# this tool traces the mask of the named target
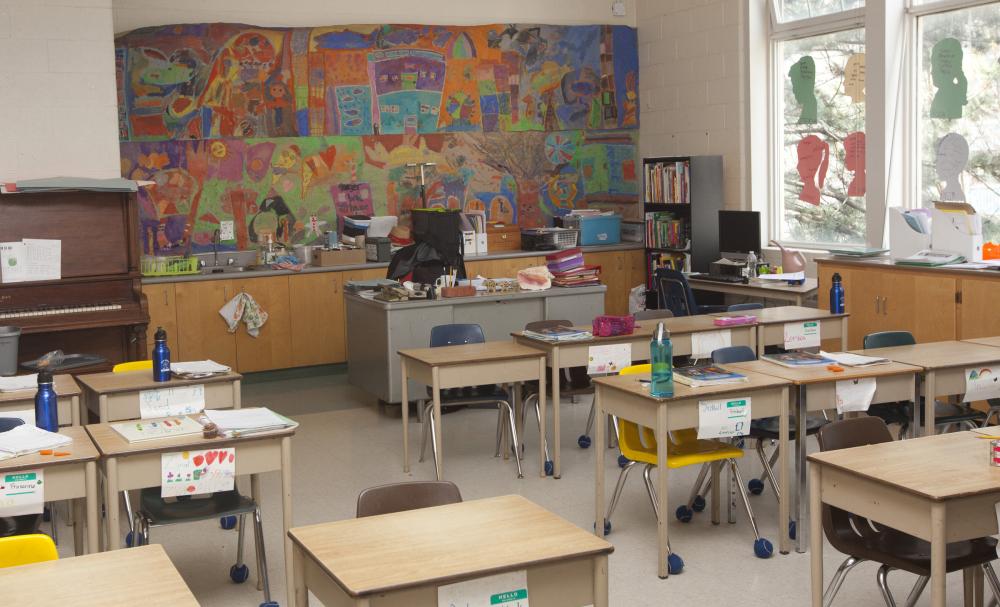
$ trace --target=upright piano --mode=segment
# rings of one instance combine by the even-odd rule
[[[98,354],[109,362],[102,366],[73,369],[73,373],[106,370],[115,363],[147,358],[146,329],[149,322],[147,303],[141,289],[136,198],[134,192],[64,191],[0,194],[0,242],[17,242],[24,238],[57,239],[61,241],[61,279],[0,284],[0,324],[21,327],[18,362],[31,360],[57,348],[69,353]]]

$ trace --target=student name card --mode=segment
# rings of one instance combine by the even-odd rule
[[[205,388],[203,384],[197,385],[181,386],[151,390],[140,391],[139,395],[141,419],[148,419],[188,415],[198,413],[205,409]]]
[[[727,437],[743,436],[748,433],[751,419],[751,397],[709,400],[699,402],[698,439],[729,438]]]
[[[438,607],[529,607],[526,569],[512,572],[489,576],[438,587]]]
[[[697,332],[691,334],[691,344],[692,352],[691,357],[695,359],[706,359],[711,358],[712,351],[730,346],[732,345],[731,329],[711,331]]]
[[[0,473],[0,515],[5,517],[38,514],[42,512],[44,504],[43,469]]]
[[[819,321],[806,321],[804,322],[796,322],[786,323],[783,325],[784,341],[784,347],[786,350],[810,348],[820,346],[820,325]]]
[[[161,454],[161,498],[201,494],[232,490],[235,485],[235,473],[236,451],[234,447],[215,449],[166,453]]]
[[[985,367],[969,368],[965,370],[965,392],[964,401],[968,402],[1000,397],[1000,366],[994,367]]]
[[[595,375],[617,374],[622,369],[631,365],[631,343],[592,346],[588,347],[588,374]]]
[[[861,378],[837,381],[835,385],[835,401],[838,414],[853,412],[864,412],[868,410],[872,402],[877,387],[876,378]]]

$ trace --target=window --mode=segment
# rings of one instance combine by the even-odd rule
[[[836,14],[851,10],[863,8],[865,4],[864,0],[777,0],[775,8],[775,16],[779,22],[784,23]]]

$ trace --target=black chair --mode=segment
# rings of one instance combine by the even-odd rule
[[[637,321],[646,320],[655,320],[671,318],[675,315],[668,309],[648,309],[637,311],[633,316]]]
[[[657,288],[658,298],[658,308],[670,310],[674,316],[684,316],[722,312],[726,311],[726,306],[706,305],[698,305],[685,275],[681,272],[667,268],[660,268],[655,271],[654,282]]]
[[[887,574],[894,569],[904,570],[919,576],[904,605],[913,606],[930,579],[931,547],[928,542],[881,524],[874,525],[867,519],[838,508],[823,504],[821,513],[824,533],[831,545],[848,556],[839,567],[824,594],[823,605],[829,607],[850,570],[863,561],[873,561],[881,564],[876,579],[886,605],[892,607],[897,606],[887,585]],[[866,416],[833,422],[823,427],[817,435],[821,451],[827,451],[890,442],[894,440],[884,421],[876,417]],[[1000,597],[1000,583],[990,563],[997,558],[997,540],[990,537],[947,543],[946,573],[981,566],[995,598]]]
[[[7,537],[12,536],[38,533],[42,519],[42,514],[32,514],[30,515],[24,515],[8,517],[0,517],[0,537]],[[25,423],[22,419],[10,417],[0,417],[0,433],[6,432]]]
[[[389,484],[366,489],[358,496],[357,503],[356,517],[360,518],[463,502],[458,486],[449,481],[415,481]]]

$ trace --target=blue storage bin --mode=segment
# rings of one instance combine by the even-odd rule
[[[621,240],[621,217],[617,215],[603,215],[590,217],[579,217],[567,216],[563,218],[564,227],[580,229],[579,245],[585,246],[592,245],[601,245],[618,244]]]

